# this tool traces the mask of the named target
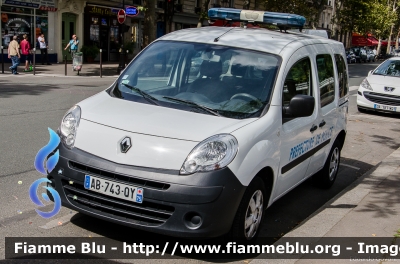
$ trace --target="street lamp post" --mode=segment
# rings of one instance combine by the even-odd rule
[[[119,58],[119,65],[117,71],[118,75],[125,67],[125,62],[124,41],[124,33],[125,26],[124,21],[121,26],[121,37],[122,41],[121,46],[119,52],[120,57]],[[125,0],[122,0],[122,8],[124,11],[125,7]]]

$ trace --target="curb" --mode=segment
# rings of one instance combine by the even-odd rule
[[[355,209],[362,200],[369,194],[371,190],[383,181],[400,166],[400,148],[398,148],[377,165],[372,168],[326,203],[315,212],[299,224],[299,226],[282,237],[312,237],[317,241],[324,236],[351,211]],[[301,254],[298,259],[268,259],[268,263],[295,263],[301,258]],[[260,263],[266,263],[266,259],[262,259],[262,254],[250,262],[253,264]],[[324,222],[324,226],[320,224]]]

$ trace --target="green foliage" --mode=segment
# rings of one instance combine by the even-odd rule
[[[308,22],[314,23],[318,22],[321,13],[327,3],[327,0],[311,0],[307,1],[301,0],[265,0],[265,10],[268,11],[274,12],[293,13],[301,15],[306,18]]]
[[[128,41],[124,43],[124,47],[123,45],[125,51],[127,50],[130,52],[128,53],[133,53],[135,46],[135,42],[129,41]]]
[[[98,55],[100,51],[98,47],[93,45],[91,46],[84,46],[86,45],[82,46],[81,51],[87,59],[87,57],[95,58]]]
[[[395,23],[398,18],[396,11],[394,11],[392,6],[390,3],[388,6],[387,2],[383,2],[379,0],[373,0],[375,1],[371,1],[371,31],[377,35],[378,36],[386,36],[388,35],[390,31],[390,27],[395,24]]]
[[[148,9],[142,6],[137,6],[137,8],[140,12],[144,12]]]
[[[389,34],[391,25],[395,24],[399,19],[399,15],[397,11],[393,9],[394,0],[345,0],[341,1],[336,1],[336,13],[333,21],[343,30],[347,31],[356,32],[363,34],[370,32],[379,37],[386,36]]]

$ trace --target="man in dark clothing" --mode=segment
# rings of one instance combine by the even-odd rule
[[[48,46],[43,33],[38,37],[39,46],[41,53],[41,62],[43,66],[45,61],[47,62],[47,65],[52,65],[49,62],[48,58],[48,54],[47,52]]]

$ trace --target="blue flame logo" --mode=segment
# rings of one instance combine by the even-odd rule
[[[55,167],[59,160],[59,149],[54,154],[50,156],[58,146],[60,142],[60,139],[56,132],[49,128],[48,129],[50,136],[49,143],[41,149],[39,151],[36,156],[34,164],[37,171],[45,175],[51,172]],[[60,197],[58,193],[55,189],[45,186],[47,187],[42,187],[51,193],[54,201],[54,209],[50,212],[43,212],[37,209],[35,209],[38,214],[44,218],[51,218],[59,212],[61,208],[61,201]],[[45,206],[39,199],[37,192],[40,184],[45,182],[50,183],[52,182],[46,178],[40,178],[33,183],[30,187],[29,192],[30,198],[32,202],[41,207]],[[50,202],[50,200],[47,193],[42,193],[42,197],[45,201]]]
[[[52,129],[48,128],[50,136],[50,139],[48,144],[41,149],[39,151],[36,156],[34,164],[36,169],[36,170],[45,175],[46,175],[52,171],[58,162],[59,158],[59,151],[57,150],[54,155],[48,158],[47,157],[53,152],[59,144],[60,143],[60,139],[56,132],[55,133]],[[44,164],[46,160],[46,157],[47,159],[46,165],[47,171],[45,170]]]
[[[37,209],[34,210],[38,213],[38,214],[44,218],[50,218],[57,214],[60,211],[61,207],[61,200],[59,195],[57,191],[54,189],[50,187],[42,187],[47,190],[51,193],[54,201],[54,209],[50,212],[43,212]],[[41,178],[37,180],[30,186],[29,193],[32,202],[41,207],[45,206],[44,205],[39,199],[37,195],[37,190],[40,184],[44,182],[52,183],[51,182],[51,181],[46,178]],[[46,193],[42,193],[42,198],[50,203],[50,199]]]

